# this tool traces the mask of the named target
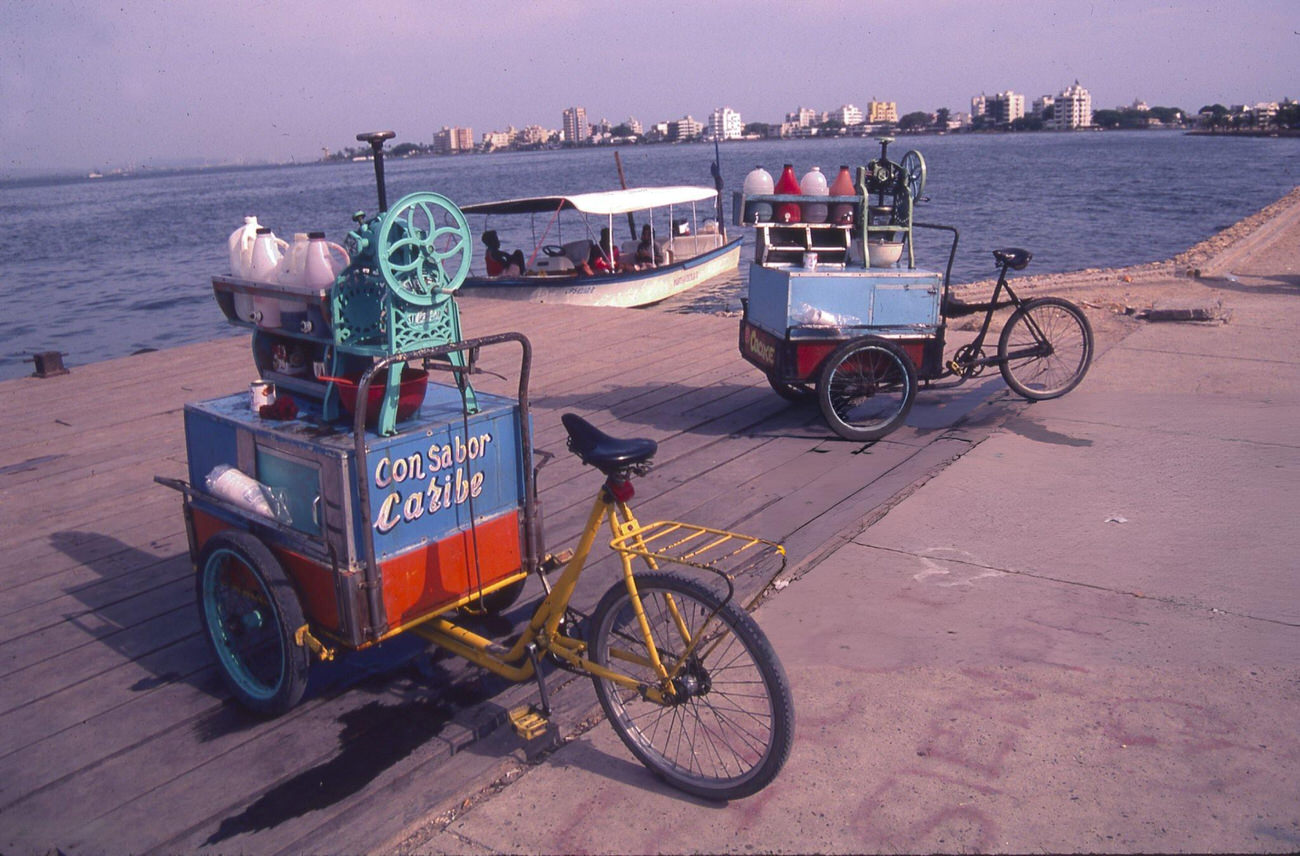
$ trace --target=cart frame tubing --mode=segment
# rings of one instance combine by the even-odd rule
[[[413,628],[413,632],[441,647],[511,681],[522,682],[536,675],[531,651],[537,648],[554,655],[585,674],[640,691],[651,701],[666,702],[667,697],[662,689],[603,666],[584,656],[586,643],[563,634],[559,628],[591,550],[606,518],[615,538],[627,535],[640,527],[627,503],[613,498],[607,487],[602,487],[596,498],[577,546],[560,577],[534,612],[526,630],[509,650],[442,617],[435,617]],[[636,587],[631,555],[619,551],[623,576],[649,655],[645,664],[653,668],[663,687],[671,687],[671,681],[695,652],[703,633],[691,638],[679,618],[677,623],[687,648],[669,667],[661,661]],[[610,656],[640,663],[638,658],[612,651]],[[646,563],[653,569],[658,565],[647,557]]]
[[[384,356],[372,364],[359,380],[353,423],[354,451],[358,473],[368,473],[366,423],[369,388],[376,374],[393,364],[435,358],[457,353],[470,352],[464,366],[451,366],[460,388],[466,388],[466,374],[471,373],[479,348],[512,341],[521,345],[521,360],[518,393],[519,421],[519,442],[524,483],[524,571],[531,572],[537,567],[539,548],[536,521],[536,489],[532,458],[531,424],[528,391],[532,357],[531,343],[522,333],[507,332],[499,334]],[[370,623],[375,633],[382,636],[381,629],[386,626],[382,601],[381,575],[376,555],[373,530],[368,521],[363,530],[364,574]],[[358,478],[359,509],[369,509],[369,487],[367,478]]]

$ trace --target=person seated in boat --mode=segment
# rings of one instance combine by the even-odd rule
[[[485,263],[487,275],[491,277],[503,275],[521,276],[525,269],[525,259],[521,250],[517,250],[510,254],[505,253],[500,246],[500,239],[496,232],[492,230],[483,232],[482,241],[486,246]]]
[[[590,275],[596,273],[611,273],[624,268],[620,265],[618,250],[612,244],[612,238],[609,228],[601,228],[600,241],[592,246],[587,262],[581,269],[583,273]]]
[[[640,242],[637,247],[635,257],[635,266],[637,270],[651,269],[662,265],[664,261],[663,250],[655,240],[652,225],[647,223],[642,226]]]

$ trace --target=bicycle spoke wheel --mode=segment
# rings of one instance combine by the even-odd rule
[[[882,438],[903,424],[915,398],[917,384],[915,367],[909,357],[887,339],[866,337],[847,342],[831,354],[822,370],[817,386],[818,399],[824,417],[834,432],[845,439],[857,441],[870,441]]]
[[[1001,333],[998,348],[1000,370],[1008,386],[1018,394],[1030,400],[1046,400],[1063,395],[1078,386],[1089,368],[1094,346],[1093,332],[1087,318],[1077,306],[1062,298],[1046,297],[1027,302],[1014,313]]]
[[[278,715],[295,706],[305,690],[309,662],[307,650],[295,642],[294,633],[306,623],[295,593],[279,562],[262,542],[247,532],[229,530],[210,537],[199,558],[197,583],[200,618],[226,684],[243,705],[262,715]]]
[[[661,779],[685,792],[711,799],[726,800],[752,795],[775,778],[789,754],[793,738],[793,701],[786,676],[766,637],[747,613],[733,602],[725,603],[702,583],[675,573],[649,573],[636,576],[636,585],[662,666],[672,672],[672,694],[667,702],[652,701],[636,690],[594,677],[598,699],[615,730],[634,755]],[[665,688],[650,662],[650,652],[625,585],[619,582],[605,594],[592,616],[592,656],[595,662],[639,680],[648,688]],[[682,661],[691,640],[697,641],[689,656]]]

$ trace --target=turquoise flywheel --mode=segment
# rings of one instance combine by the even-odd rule
[[[469,273],[472,254],[471,234],[467,220],[458,207],[447,198],[433,192],[417,192],[404,197],[384,214],[377,232],[376,258],[381,271],[390,289],[400,298],[411,303],[426,305],[440,303],[459,287]]]

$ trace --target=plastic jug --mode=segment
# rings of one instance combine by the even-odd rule
[[[857,194],[848,165],[841,165],[839,173],[829,190],[830,196],[852,196]],[[829,214],[831,222],[840,225],[851,225],[854,221],[854,206],[849,203],[836,203],[831,206]]]
[[[258,282],[271,283],[279,281],[278,270],[287,243],[275,236],[271,229],[264,227],[259,227],[250,253],[250,257],[246,273],[248,278]]]
[[[283,285],[299,285],[302,281],[309,242],[309,234],[305,232],[297,232],[281,258],[277,268],[277,282]]]
[[[283,253],[283,248],[287,248],[286,242],[277,238],[269,228],[262,227],[257,230],[257,235],[252,250],[248,273],[248,278],[257,282],[271,284],[279,281],[279,266]],[[277,328],[281,326],[281,301],[274,297],[255,294],[253,300],[253,320],[261,327]]]
[[[756,166],[746,177],[743,184],[743,193],[746,197],[756,195],[771,195],[774,191],[774,181],[770,173],[760,166]],[[773,219],[773,208],[771,204],[766,202],[747,202],[743,219],[746,223],[769,222]]]
[[[311,232],[309,236],[309,242],[305,253],[303,273],[301,281],[304,286],[312,288],[328,288],[332,286],[340,272],[350,264],[350,259],[346,250],[340,245],[327,241],[323,232]]]
[[[231,275],[238,278],[247,278],[248,268],[253,245],[259,225],[256,216],[244,216],[244,224],[232,232],[228,240],[230,271]]]
[[[799,195],[801,192],[798,180],[795,176],[792,164],[785,164],[781,175],[774,188],[774,193],[778,195]],[[775,215],[775,221],[781,223],[795,223],[800,221],[801,212],[799,203],[781,203],[776,206]]]
[[[815,166],[800,180],[800,192],[806,196],[826,196],[830,193],[827,181],[819,167]],[[802,207],[802,218],[804,222],[813,223],[826,223],[828,215],[828,206],[823,203],[806,202]]]

